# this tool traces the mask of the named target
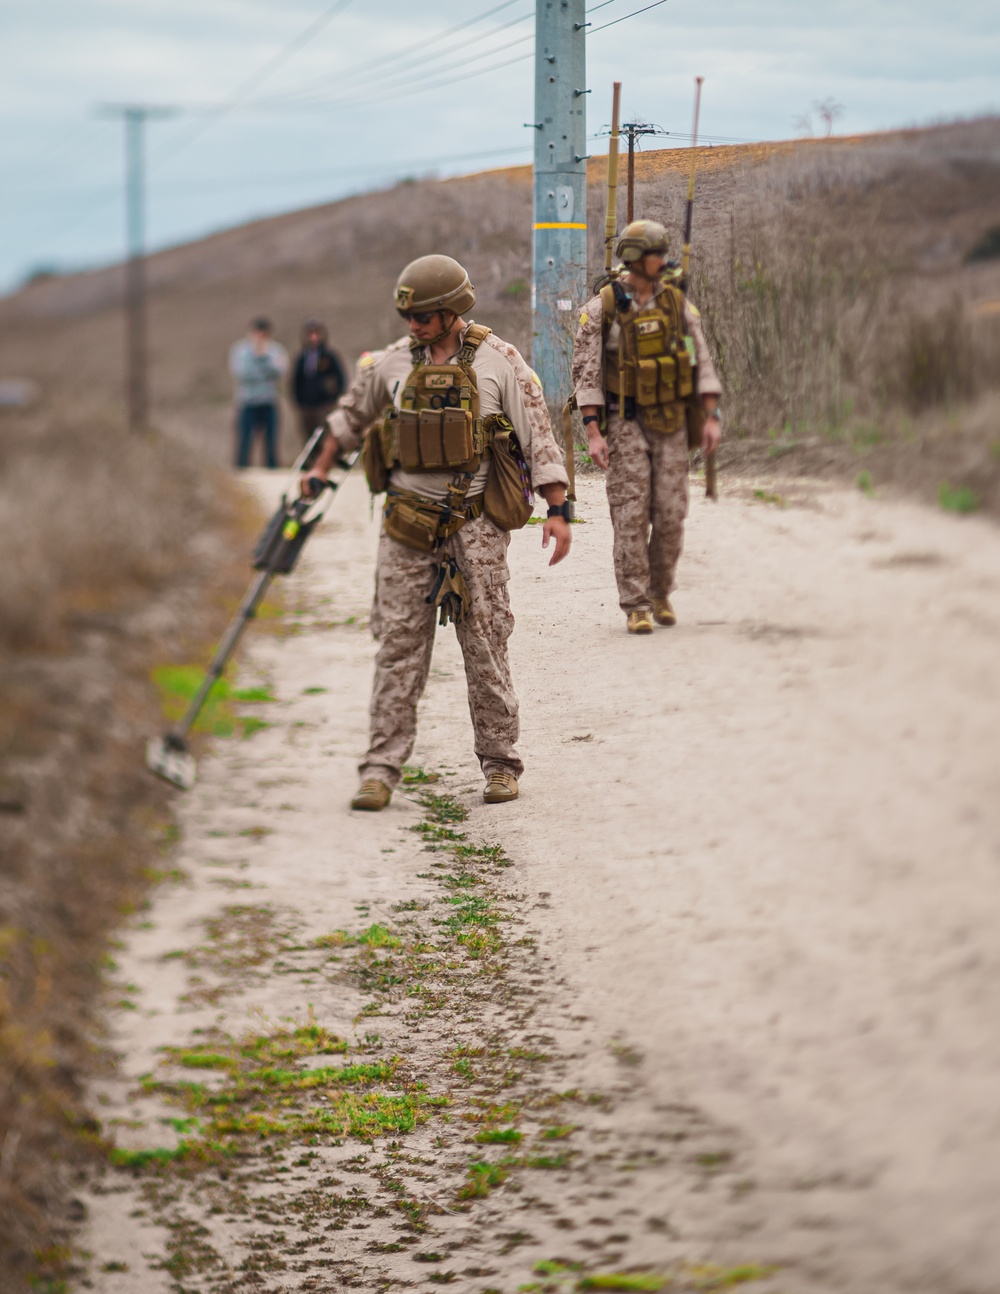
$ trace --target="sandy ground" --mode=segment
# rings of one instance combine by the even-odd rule
[[[536,975],[509,962],[531,1005],[507,1026],[547,1038],[558,1080],[608,1097],[573,1117],[606,1152],[580,1155],[581,1171],[546,1175],[544,1188],[499,1190],[466,1213],[438,1212],[431,1220],[435,1249],[463,1253],[452,1286],[513,1294],[541,1258],[678,1271],[677,1263],[775,1264],[755,1291],[990,1294],[1000,1287],[1000,1102],[1000,999],[996,929],[1000,884],[1000,534],[991,525],[825,486],[770,481],[756,498],[753,483],[733,484],[716,506],[695,497],[675,604],[681,623],[645,639],[628,638],[616,603],[603,485],[585,479],[571,559],[549,571],[532,527],[512,539],[513,665],[522,707],[523,794],[515,806],[481,806],[458,648],[450,631],[440,631],[413,763],[450,772],[447,789],[468,808],[471,838],[500,842],[513,865],[503,876],[511,911],[535,939]],[[356,758],[364,748],[373,644],[365,629],[376,538],[361,480],[351,481],[287,587],[290,636],[254,635],[245,654],[244,678],[272,686],[271,727],[243,743],[221,743],[179,809],[183,837],[171,861],[188,879],[162,888],[125,940],[118,967],[134,1007],[111,1016],[119,1067],[94,1098],[121,1146],[164,1144],[133,1080],[160,1064],[160,1049],[215,1026],[232,1033],[314,1011],[331,1030],[357,1038],[363,992],[308,969],[296,978],[279,961],[230,975],[210,1001],[198,1001],[191,957],[210,919],[235,903],[263,905],[304,944],[317,935],[430,899],[433,887],[412,832],[422,810],[406,792],[380,817],[349,814]],[[162,1206],[151,1207],[131,1175],[107,1173],[84,1195],[90,1288],[147,1294],[204,1286],[156,1267],[167,1236]],[[254,1275],[255,1290],[380,1289],[432,1279],[404,1253],[374,1258],[368,1222],[336,1232],[328,1258],[342,1276]],[[251,1232],[194,1209],[231,1274]],[[489,1014],[487,1002],[460,1017],[469,1039]],[[442,1201],[455,1167],[443,1164],[430,1196]]]

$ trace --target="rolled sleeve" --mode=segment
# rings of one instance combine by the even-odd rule
[[[706,340],[699,313],[689,300],[685,299],[683,311],[684,326],[694,341],[698,370],[698,394],[703,395],[721,395],[722,389]]]
[[[603,406],[605,402],[603,370],[604,366],[603,343],[603,308],[601,299],[598,294],[588,302],[581,313],[579,324],[574,341],[572,365],[572,378],[578,406]]]
[[[327,425],[343,451],[351,452],[359,446],[364,431],[384,410],[389,401],[389,395],[379,374],[379,354],[364,355],[359,362],[355,379],[327,420]]]

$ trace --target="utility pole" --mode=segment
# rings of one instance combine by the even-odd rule
[[[586,40],[585,0],[536,0],[535,91],[535,121],[526,124],[535,128],[532,309],[533,313],[532,361],[550,406],[561,405],[569,395],[572,342],[577,313],[587,298],[586,135]]]
[[[636,139],[649,135],[663,135],[669,133],[649,123],[634,121],[623,124],[621,129],[627,135],[628,143],[627,190],[627,219],[626,223],[630,224],[635,219],[634,210],[634,185],[635,171],[634,160]]]
[[[149,423],[149,396],[146,309],[145,252],[145,179],[144,128],[147,120],[164,118],[174,114],[172,109],[144,104],[109,104],[100,109],[102,115],[122,118],[125,127],[126,219],[127,260],[125,268],[126,388],[129,431],[137,432],[147,431]]]

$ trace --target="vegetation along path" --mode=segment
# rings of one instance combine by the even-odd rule
[[[638,1289],[984,1294],[1000,1286],[1000,1133],[994,1096],[1000,1049],[995,915],[1000,894],[998,732],[1000,721],[1000,536],[992,525],[823,485],[733,482],[717,506],[694,499],[674,630],[628,639],[614,593],[602,483],[585,479],[572,558],[548,571],[533,527],[513,539],[514,656],[527,769],[516,805],[482,806],[459,656],[452,633],[440,631],[412,771],[385,814],[352,816],[347,807],[365,737],[373,646],[367,628],[376,534],[362,480],[351,480],[289,583],[279,632],[254,632],[242,658],[247,740],[219,741],[179,813],[166,881],[117,954],[111,1030],[117,1064],[94,1092],[95,1109],[118,1149],[83,1195],[85,1268],[76,1285],[106,1291],[362,1291],[447,1285],[463,1291]]]

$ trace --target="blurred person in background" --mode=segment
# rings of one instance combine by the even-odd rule
[[[299,412],[302,439],[305,444],[316,428],[325,423],[347,385],[343,367],[339,358],[327,345],[328,334],[326,326],[320,320],[310,319],[304,324],[302,334],[302,349],[295,363],[292,380],[292,395]]]
[[[284,348],[272,338],[272,325],[266,318],[257,318],[251,322],[248,335],[233,345],[229,355],[229,366],[235,382],[235,395],[237,414],[237,448],[235,464],[238,468],[249,467],[254,439],[258,433],[262,434],[266,467],[277,468],[277,441],[279,422],[279,384],[289,367],[288,355]]]

